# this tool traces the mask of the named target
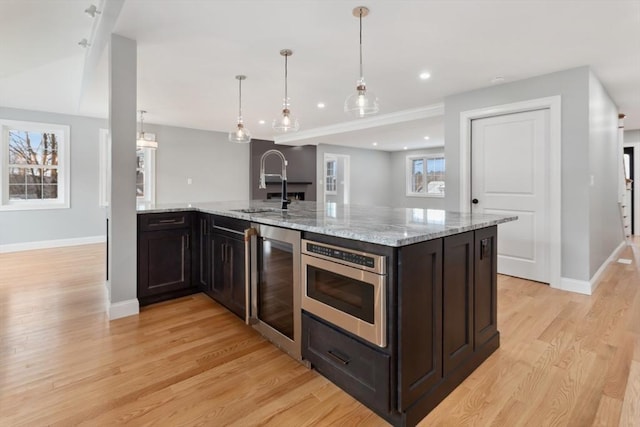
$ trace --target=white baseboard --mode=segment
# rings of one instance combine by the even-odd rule
[[[133,315],[139,314],[139,303],[136,297],[133,299],[127,300],[115,303],[111,303],[107,302],[108,305],[107,310],[108,316],[110,320],[113,320]]]
[[[51,240],[0,245],[0,253],[16,252],[21,251],[52,248],[61,247],[81,245],[87,244],[102,243],[106,241],[106,236],[102,235],[97,236],[92,236],[76,238]]]
[[[561,282],[557,289],[588,295],[592,295],[593,293],[600,283],[600,278],[610,263],[616,261],[621,250],[623,250],[627,244],[624,240],[619,245],[604,262],[589,281],[578,280],[569,278],[561,278]]]
[[[560,285],[554,289],[557,289],[577,293],[588,295],[591,295],[592,291],[591,285],[589,281],[585,281],[562,277],[560,280]]]

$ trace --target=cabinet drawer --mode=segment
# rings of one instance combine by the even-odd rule
[[[138,222],[140,231],[150,231],[180,228],[188,228],[191,224],[191,212],[172,212],[170,213],[162,213],[140,214],[138,218]]]
[[[240,233],[244,233],[244,231],[251,226],[251,223],[247,221],[238,219],[225,217],[221,216],[214,216],[213,219],[214,226],[219,229],[223,229],[230,230]]]
[[[351,395],[372,409],[385,413],[390,412],[390,359],[388,355],[381,353],[362,343],[323,323],[307,313],[303,313],[302,320],[303,329],[302,334],[303,338],[302,351],[303,358],[308,360],[315,369]]]

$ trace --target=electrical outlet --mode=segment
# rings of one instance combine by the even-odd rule
[[[192,178],[187,178],[187,184],[190,185],[191,185],[193,181],[192,182]]]

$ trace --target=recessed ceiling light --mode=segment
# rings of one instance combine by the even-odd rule
[[[405,150],[407,150],[409,148],[405,146],[405,147],[402,148]]]
[[[321,102],[318,102],[317,104],[317,108],[321,109],[325,108],[325,103]]]
[[[428,136],[424,136],[424,140],[428,140],[431,138]]]
[[[504,76],[495,76],[491,81],[492,84],[496,84],[503,83],[505,80]]]
[[[266,121],[264,120],[259,120],[259,122],[258,123],[262,125],[266,123]]]
[[[373,142],[372,144],[373,146],[377,146],[379,144],[377,142]]]
[[[423,72],[419,75],[420,79],[425,80],[429,79],[431,76],[432,75],[428,72]]]

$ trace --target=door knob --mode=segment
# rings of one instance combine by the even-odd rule
[[[477,204],[479,203],[478,199],[474,198],[473,200],[472,198],[472,202],[473,204]]]

